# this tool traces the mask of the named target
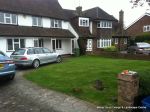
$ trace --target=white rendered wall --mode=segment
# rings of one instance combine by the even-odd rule
[[[45,18],[43,17],[42,19],[43,23],[43,27],[46,28],[50,28],[50,19],[49,18]]]
[[[71,25],[72,24],[68,23],[68,27],[69,31],[75,36],[74,42],[75,40],[75,48],[79,48],[78,42],[77,41],[79,37],[79,36]]]
[[[49,49],[52,50],[51,45],[51,39],[44,39],[44,47]]]
[[[63,21],[62,22],[62,29],[68,29],[69,22]]]
[[[91,35],[93,32],[93,26],[92,22],[90,22],[90,26],[89,28]]]
[[[60,50],[56,49],[56,52],[62,55],[65,54],[72,54],[72,50],[71,47],[72,49],[71,44],[71,39],[62,39],[62,49],[58,49]]]
[[[6,42],[7,44],[6,38],[2,37],[0,37],[0,50],[2,51],[8,55],[9,55],[11,54],[6,52],[7,50]]]
[[[32,16],[20,14],[18,16],[18,25],[23,26],[32,26]]]

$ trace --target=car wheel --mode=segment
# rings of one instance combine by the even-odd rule
[[[8,79],[9,80],[13,80],[15,76],[15,74],[13,74],[9,76]]]
[[[37,60],[34,60],[32,65],[34,68],[38,68],[40,65],[40,64],[39,60],[35,59]]]
[[[58,56],[56,60],[57,63],[60,63],[62,60],[61,56]]]

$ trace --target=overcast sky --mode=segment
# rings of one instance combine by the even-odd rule
[[[137,19],[144,14],[149,7],[146,5],[143,7],[139,7],[132,9],[132,5],[129,1],[131,0],[58,0],[62,7],[66,9],[75,9],[78,5],[82,6],[83,10],[85,10],[91,8],[99,6],[97,7],[99,7],[108,13],[112,15],[117,19],[119,18],[119,11],[122,10],[124,11],[124,20],[125,26],[128,26],[129,25]]]

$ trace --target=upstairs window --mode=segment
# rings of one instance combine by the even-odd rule
[[[149,32],[150,30],[150,25],[147,25],[143,27],[143,32]]]
[[[32,17],[32,24],[33,26],[42,27],[42,18],[40,17]]]
[[[51,22],[51,28],[62,28],[62,21],[60,20],[56,20],[52,19]]]
[[[89,27],[89,18],[87,18],[79,17],[79,26],[84,27]]]
[[[12,24],[17,25],[17,15],[16,14],[4,13],[0,12],[0,23],[5,24]]]
[[[112,22],[110,21],[99,21],[97,24],[97,28],[112,28]]]

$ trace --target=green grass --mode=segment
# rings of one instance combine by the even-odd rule
[[[118,59],[104,58],[96,56],[81,56],[83,57],[71,58],[66,60],[62,63],[58,64],[51,64],[47,66],[43,66],[38,69],[31,72],[29,72],[25,75],[24,75],[28,80],[32,81],[45,88],[46,88],[62,92],[63,93],[74,96],[81,99],[91,102],[98,105],[106,105],[108,106],[117,104],[118,103],[112,99],[117,98],[117,74],[121,72],[123,70],[129,69],[130,70],[136,71],[139,73],[141,80],[142,84],[141,85],[141,93],[144,94],[149,94],[150,92],[148,85],[150,85],[150,61],[127,60],[122,59]],[[103,91],[99,91],[94,88],[93,87],[93,81],[98,79],[101,80],[104,84],[105,88]],[[82,91],[78,93],[74,92],[72,88],[80,88]]]

